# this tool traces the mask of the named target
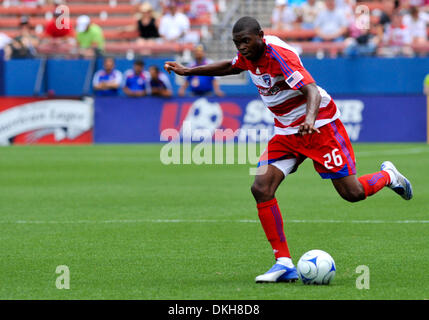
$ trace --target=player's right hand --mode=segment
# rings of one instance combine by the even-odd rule
[[[169,74],[172,71],[177,74],[183,76],[185,75],[185,72],[186,68],[182,65],[176,62],[168,61],[164,63],[164,68]]]

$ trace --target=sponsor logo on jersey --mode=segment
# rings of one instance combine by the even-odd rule
[[[271,87],[271,76],[269,74],[265,74],[261,76],[263,80],[267,85],[267,86]]]

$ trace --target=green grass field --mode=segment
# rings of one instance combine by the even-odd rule
[[[329,181],[320,179],[308,160],[282,184],[277,195],[285,222],[286,235],[295,264],[303,253],[311,249],[323,249],[333,256],[337,265],[337,276],[330,286],[306,286],[299,282],[291,284],[254,284],[255,276],[266,271],[274,261],[271,249],[259,224],[255,204],[249,190],[253,180],[247,165],[162,165],[159,159],[161,145],[50,147],[8,147],[0,149],[0,299],[429,299],[429,146],[421,144],[355,144],[359,174],[377,171],[382,161],[389,159],[414,183],[414,199],[407,202],[387,189],[360,203],[350,204],[339,198]],[[370,270],[370,290],[360,290],[355,287],[358,265],[367,265]],[[70,290],[56,289],[57,265],[67,265],[70,270]]]

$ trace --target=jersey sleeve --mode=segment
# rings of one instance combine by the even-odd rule
[[[232,67],[237,69],[244,70],[248,70],[247,64],[244,57],[239,53],[237,53],[236,58],[235,56],[231,62]]]
[[[119,70],[115,70],[114,73],[114,78],[113,80],[119,87],[122,83],[123,79],[122,74]]]
[[[132,75],[132,70],[127,70],[126,72],[125,70],[123,77],[123,81],[122,86],[125,87],[130,87],[130,75]]]
[[[100,79],[102,71],[101,70],[97,71],[94,75],[93,80],[93,86],[96,86],[100,84]]]
[[[172,86],[170,81],[168,77],[165,73],[160,73],[159,78],[163,84],[165,88],[165,89],[172,90]]]
[[[292,89],[297,90],[308,84],[315,82],[313,78],[309,72],[305,69],[299,57],[296,53],[291,50],[281,47],[272,47],[271,53],[272,57],[278,61],[283,74],[286,80],[285,81]]]

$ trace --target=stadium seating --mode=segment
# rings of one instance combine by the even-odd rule
[[[88,4],[67,4],[70,10],[70,15],[79,15],[83,14],[92,15],[97,15],[101,12],[105,12],[108,14],[129,14],[135,11],[135,6],[128,4],[118,4],[114,6],[109,5],[106,0],[104,3]],[[21,16],[22,15],[26,15],[35,16],[42,15],[48,12],[52,12],[55,10],[55,6],[49,5],[34,8],[23,6],[0,7],[0,15],[10,16],[13,15]],[[87,2],[94,1],[92,0]]]
[[[170,44],[160,45],[156,47],[139,48],[133,45],[138,36],[136,32],[122,32],[120,28],[134,24],[138,5],[132,5],[129,0],[66,0],[67,5],[70,11],[72,25],[74,25],[78,16],[84,14],[89,15],[92,21],[103,28],[106,41],[106,52],[120,54],[134,48],[140,52],[155,52],[160,55],[163,49],[165,54],[178,53],[183,46]],[[0,6],[0,31],[11,37],[17,36],[21,17],[27,15],[30,19],[30,24],[39,32],[38,36],[43,38],[43,27],[55,9],[55,5],[46,5],[33,8],[25,6]],[[274,30],[265,28],[265,33],[278,36],[286,41],[293,42],[302,49],[303,54],[313,54],[323,52],[336,57],[344,48],[344,43],[314,43],[310,41],[315,35],[314,30],[297,29],[293,30]],[[192,31],[202,36],[203,30],[209,30],[212,25],[211,16],[200,16],[190,19]],[[357,1],[357,5],[365,5],[371,10],[383,8],[381,1],[376,0],[372,1]],[[428,45],[414,45],[415,52],[420,55],[429,53]],[[53,50],[42,47],[38,52],[47,54]],[[185,11],[189,11],[189,3],[183,7]],[[66,50],[58,50],[62,54]]]
[[[70,11],[72,26],[75,25],[77,17],[82,14],[89,15],[92,22],[102,27],[106,41],[106,53],[122,54],[130,50],[136,50],[136,52],[144,52],[148,54],[164,54],[178,53],[185,48],[190,48],[191,44],[183,45],[167,43],[154,46],[149,45],[144,48],[134,45],[134,41],[138,38],[137,32],[122,32],[120,28],[134,24],[138,6],[130,4],[130,0],[89,0],[85,3],[81,0],[68,0],[67,5]],[[10,37],[16,37],[19,33],[20,18],[28,15],[31,27],[36,27],[39,32],[38,36],[43,39],[44,35],[40,31],[46,23],[49,16],[55,11],[55,5],[46,5],[34,8],[23,6],[10,6],[8,7],[0,6],[0,32],[4,33]],[[201,27],[205,26],[209,27],[212,23],[210,16],[201,16],[190,19],[192,31],[201,35]],[[54,54],[65,55],[71,46],[63,46],[56,49],[47,45],[43,45],[39,48],[38,52],[42,54]],[[189,6],[184,8],[189,11]],[[72,51],[69,56],[73,56]]]
[[[284,39],[291,40],[300,40],[298,41],[304,40],[302,41],[308,40],[313,38],[316,34],[314,30],[305,30],[301,29],[287,30],[281,30],[265,29],[265,33],[270,35],[274,35]]]

